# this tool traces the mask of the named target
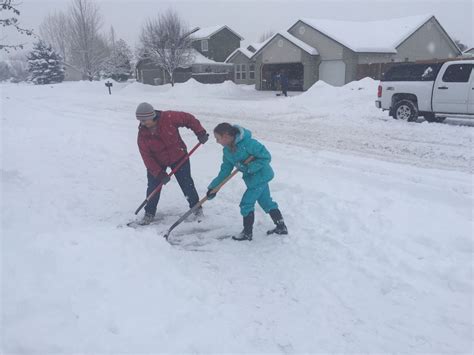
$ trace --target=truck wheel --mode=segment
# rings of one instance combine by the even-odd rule
[[[401,100],[396,103],[393,108],[393,118],[401,120],[405,120],[409,122],[416,121],[418,117],[418,110],[416,106],[412,101],[408,100],[404,99],[406,100]]]

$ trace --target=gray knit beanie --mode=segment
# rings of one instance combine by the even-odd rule
[[[156,113],[152,105],[148,103],[144,102],[142,102],[137,106],[136,113],[136,118],[141,121],[152,119],[156,118]]]

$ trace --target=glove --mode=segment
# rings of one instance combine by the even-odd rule
[[[170,180],[170,178],[167,173],[163,171],[158,174],[157,178],[161,184],[166,185]]]
[[[246,164],[239,162],[237,163],[235,164],[237,165],[235,165],[237,169],[243,173],[246,173],[248,170],[248,166]]]
[[[202,132],[197,135],[198,141],[202,144],[204,144],[208,141],[209,135],[205,130],[204,132]]]
[[[213,193],[213,191],[212,193],[213,189],[208,189],[208,190],[206,194],[207,198],[208,196],[208,200],[211,200],[216,196],[217,192]]]

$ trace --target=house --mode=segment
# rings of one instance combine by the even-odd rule
[[[266,41],[250,58],[256,65],[256,88],[261,90],[274,89],[273,79],[281,70],[285,70],[289,78],[290,90],[306,90],[319,80],[323,80],[334,86],[340,86],[368,75],[374,64],[450,58],[460,55],[460,50],[434,16],[429,16],[417,16],[379,21],[367,21],[361,22],[325,20],[302,18],[298,20],[286,31],[279,31]]]
[[[250,59],[256,62],[256,88],[260,90],[276,90],[278,81],[277,76],[284,70],[289,80],[289,90],[295,90],[299,91],[306,90],[318,80],[317,73],[317,69],[319,53],[317,49],[308,45],[288,32],[284,31],[279,31],[262,43]]]
[[[192,77],[203,83],[220,83],[224,81],[233,79],[233,64],[224,62],[230,54],[240,47],[240,42],[243,38],[227,26],[223,25],[219,25],[200,29],[198,27],[191,32],[193,60],[187,65],[177,69],[174,75],[175,82],[184,82]],[[164,70],[160,68],[149,59],[142,59],[137,62],[135,69],[135,74],[138,81],[146,84],[155,85],[162,85],[170,82],[169,76]]]
[[[190,63],[177,69],[174,74],[174,79],[175,83],[185,82],[191,78],[193,78],[202,83],[220,83],[226,80],[232,80],[233,74],[233,64],[221,63],[212,60],[202,55],[196,50],[192,49],[192,59]],[[171,82],[169,74],[164,70],[160,68],[149,59],[142,59],[137,62],[135,69],[135,73],[137,81],[147,84],[154,85],[163,85]]]
[[[233,81],[237,84],[255,84],[255,62],[250,60],[253,54],[250,50],[243,48],[239,48],[232,52],[229,56],[224,62],[233,64],[234,74]]]
[[[255,60],[251,59],[252,55],[265,43],[263,42],[259,43],[253,43],[247,46],[246,48],[242,47],[237,49],[229,55],[229,56],[225,61],[225,63],[232,63],[234,66],[234,76],[233,81],[238,84],[255,84],[256,71]]]
[[[240,43],[244,38],[224,24],[210,27],[202,28],[192,34],[191,37],[193,41],[192,46],[204,56],[217,62],[224,62],[233,51],[240,47]]]

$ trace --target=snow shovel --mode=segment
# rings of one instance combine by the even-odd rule
[[[165,234],[164,237],[167,241],[172,230],[180,224],[189,216],[202,206],[208,199],[207,193],[202,199],[182,216],[171,226]],[[212,193],[216,193],[232,178],[240,171],[238,169],[234,169],[234,171],[228,176],[216,187],[212,190]],[[254,158],[253,156],[249,156],[244,162],[244,164],[247,164],[253,160]]]
[[[176,173],[180,168],[189,158],[196,150],[201,144],[202,143],[198,143],[188,154],[184,156],[180,163],[168,174],[168,177],[170,177]],[[136,216],[139,212],[148,202],[154,195],[160,191],[163,186],[163,183],[160,183],[147,197],[137,209],[135,213]]]

